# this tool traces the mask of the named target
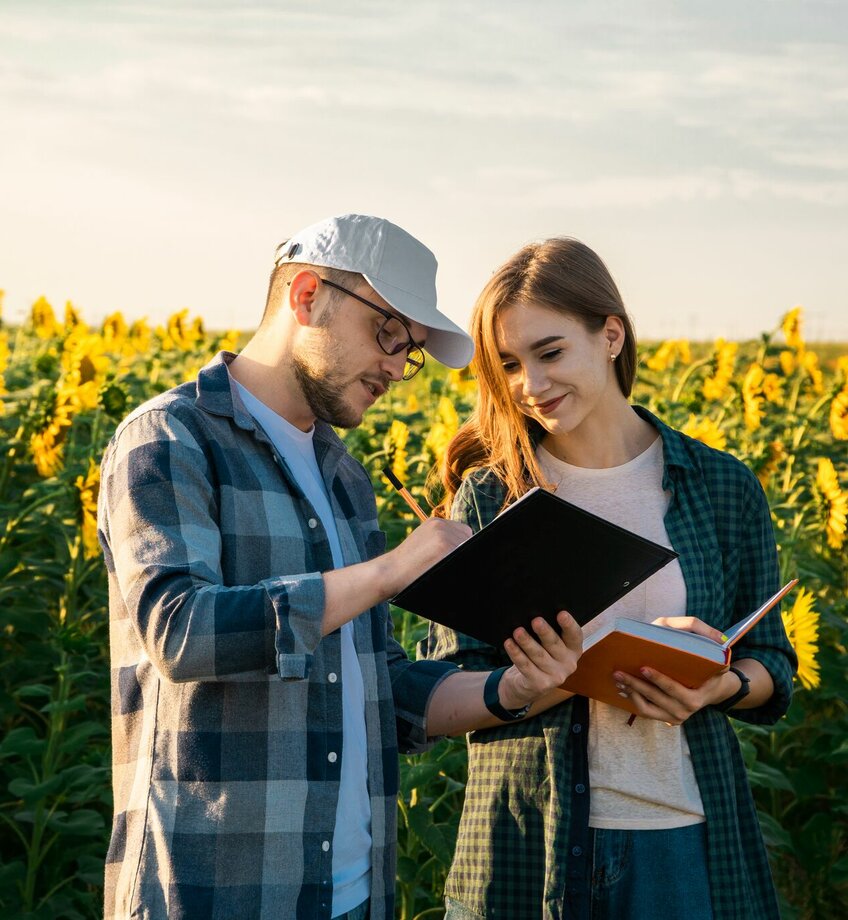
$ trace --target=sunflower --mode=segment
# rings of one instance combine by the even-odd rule
[[[810,351],[805,351],[802,357],[802,365],[810,377],[815,392],[821,394],[823,391],[823,375],[819,365],[818,355],[814,352]]]
[[[782,350],[779,355],[779,360],[782,372],[787,377],[791,376],[794,373],[797,366],[797,360],[794,352],[789,350]]]
[[[765,399],[769,402],[778,405],[783,405],[783,394],[784,380],[778,375],[774,373],[766,373],[763,379],[762,389]]]
[[[166,328],[157,327],[156,332],[166,350],[175,349],[186,351],[192,350],[204,337],[203,319],[199,318],[189,321],[189,310],[185,308],[173,314],[168,320]]]
[[[672,366],[676,355],[675,340],[665,340],[657,349],[651,357],[647,359],[646,364],[652,370],[660,372],[665,370]]]
[[[745,424],[749,431],[753,431],[757,429],[765,415],[764,406],[765,399],[763,394],[764,372],[760,364],[754,363],[750,367],[745,376],[742,385],[742,392],[744,407],[744,414]]]
[[[39,338],[46,340],[50,339],[58,335],[62,330],[61,325],[57,322],[53,308],[44,296],[38,298],[33,304],[31,310],[31,320],[34,331]]]
[[[217,350],[231,352],[235,351],[242,333],[239,330],[231,329],[221,336],[217,344]]]
[[[714,369],[712,376],[706,378],[703,385],[703,395],[710,400],[716,400],[721,399],[732,379],[738,346],[736,342],[728,342],[720,338],[715,342]]]
[[[819,613],[814,610],[815,598],[811,591],[801,588],[790,611],[782,611],[782,617],[787,636],[798,657],[798,669],[797,676],[805,688],[812,689],[820,684],[819,666],[816,657],[818,650]]]
[[[405,481],[407,473],[407,452],[406,448],[410,432],[408,426],[402,421],[396,419],[391,422],[390,428],[384,440],[384,445],[393,473],[401,482]]]
[[[109,351],[116,352],[121,351],[128,333],[128,326],[122,312],[116,311],[108,316],[104,321],[101,332],[106,347]]]
[[[828,545],[834,549],[840,549],[845,539],[846,531],[846,519],[848,519],[848,497],[841,490],[838,477],[832,461],[828,458],[821,458],[818,463],[816,484],[825,501],[827,514],[825,528]]]
[[[842,440],[848,440],[848,385],[846,385],[834,398],[831,404],[829,416],[830,428],[835,439]],[[2,363],[0,363],[0,370],[2,370]]]
[[[137,354],[145,354],[149,352],[153,332],[144,318],[143,318],[133,322],[129,329],[127,336],[123,344],[122,353],[125,357],[129,358],[133,357]]]
[[[99,492],[100,478],[99,466],[91,459],[86,477],[78,476],[75,483],[79,495],[82,520],[81,524],[84,558],[95,558],[99,552],[99,547],[97,533],[97,504]]]
[[[765,490],[771,478],[775,473],[780,462],[785,458],[786,454],[785,448],[783,444],[780,440],[774,440],[768,446],[768,452],[756,473],[759,480]]]
[[[801,334],[802,314],[802,308],[798,306],[787,312],[782,319],[781,324],[781,328],[787,345],[796,350],[804,350],[804,342]]]
[[[470,365],[464,368],[451,370],[448,375],[448,380],[451,387],[462,397],[468,397],[476,391],[476,380]]]
[[[432,455],[437,465],[441,463],[448,445],[458,429],[458,416],[455,408],[449,397],[441,396],[436,413],[436,420],[429,432],[425,441],[425,447]]]
[[[30,439],[30,449],[38,474],[46,478],[55,474],[64,464],[64,446],[68,430],[72,423],[74,415],[82,408],[86,407],[89,397],[88,389],[94,384],[87,384],[82,387],[66,387],[59,390],[55,397],[51,411],[43,428],[32,435]]]
[[[726,436],[721,430],[718,424],[711,419],[705,417],[699,421],[694,414],[690,414],[688,421],[681,430],[685,434],[709,446],[719,450],[724,450],[726,446]]]
[[[64,318],[64,331],[68,333],[79,328],[86,332],[87,326],[83,320],[80,313],[70,300],[65,303]]]

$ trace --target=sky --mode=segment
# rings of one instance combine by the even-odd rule
[[[477,294],[495,267],[530,240],[562,235],[580,238],[600,254],[617,280],[640,337],[745,338],[773,329],[787,309],[803,306],[807,340],[848,340],[848,5],[840,0],[677,0],[530,0],[520,3],[497,0],[337,0],[263,3],[0,0],[0,288],[5,289],[4,319],[18,322],[41,294],[60,311],[68,298],[94,323],[115,310],[157,322],[186,306],[212,329],[255,327],[261,314],[275,246],[298,229],[332,214],[355,211],[387,217],[421,238],[439,258],[438,290],[443,311],[465,326]]]

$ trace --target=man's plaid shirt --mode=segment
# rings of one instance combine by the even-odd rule
[[[106,917],[197,920],[318,920],[331,915],[333,840],[341,763],[343,736],[340,632],[320,637],[324,600],[322,573],[333,565],[324,527],[269,442],[233,391],[227,365],[232,356],[219,355],[191,382],[162,395],[136,410],[120,425],[103,459],[99,511],[100,535],[109,575],[113,745],[114,824],[106,871]],[[387,606],[382,603],[354,620],[355,642],[364,683],[372,840],[371,918],[393,917],[398,750],[419,751],[426,745],[424,714],[432,689],[455,666],[436,662],[410,662],[393,636]],[[372,558],[385,550],[369,478],[328,425],[317,423],[314,439],[317,460],[328,489],[346,564]]]
[[[576,696],[533,719],[469,734],[469,776],[455,859],[447,882],[447,894],[483,917],[510,920],[586,920],[588,913],[589,846],[588,701]],[[779,573],[769,510],[757,478],[738,460],[670,429],[645,410],[635,409],[660,430],[664,452],[663,488],[672,494],[665,522],[673,548],[677,551],[687,590],[688,613],[724,631],[777,590]],[[737,739],[727,716],[709,707],[683,723],[705,811],[712,904],[715,920],[754,920],[779,917],[769,867]],[[775,682],[774,696],[760,708],[732,712],[735,718],[758,724],[773,724],[788,708],[796,659],[776,610],[763,619],[734,649],[735,659],[754,658],[765,666]],[[451,661],[471,670],[487,670],[508,662],[501,651],[433,623],[419,651],[432,660]],[[500,511],[505,490],[490,472],[480,471],[468,476],[456,497],[452,515],[478,531]]]

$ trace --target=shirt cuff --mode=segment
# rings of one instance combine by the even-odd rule
[[[728,714],[732,714],[733,718],[753,724],[771,725],[777,722],[787,711],[791,701],[793,684],[791,667],[785,655],[777,650],[765,648],[738,648],[739,654],[732,664],[747,659],[754,659],[763,665],[772,678],[774,689],[772,696],[763,704],[754,708],[734,709],[729,710]]]
[[[407,660],[394,666],[391,678],[396,715],[399,752],[406,754],[416,754],[427,750],[441,739],[428,737],[426,712],[433,692],[445,678],[459,669],[453,663],[427,660],[412,662]]]
[[[268,579],[262,583],[269,598],[275,617],[275,647],[277,672],[283,680],[302,680],[308,678],[314,656],[314,652],[322,638],[322,627],[325,602],[325,591],[323,577],[320,573],[311,573],[303,576]]]

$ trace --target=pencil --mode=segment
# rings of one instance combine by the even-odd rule
[[[384,467],[382,472],[421,521],[426,521],[428,517],[402,483],[389,467]]]

